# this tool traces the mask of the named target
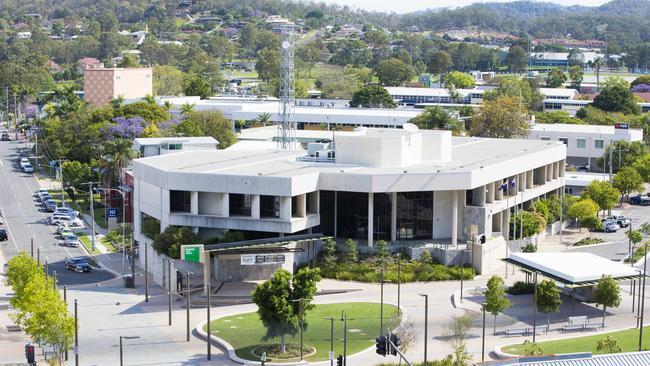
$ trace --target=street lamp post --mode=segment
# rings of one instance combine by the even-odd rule
[[[171,326],[172,324],[172,298],[171,279],[171,267],[173,260],[174,259],[169,258],[168,263],[168,325]]]
[[[75,366],[79,366],[79,351],[78,330],[78,302],[76,298],[74,301],[74,324],[75,328],[74,333],[74,341],[75,347],[74,345],[75,359]]]
[[[482,352],[481,361],[484,362],[485,360],[485,343],[486,315],[486,303],[482,303],[482,311],[483,315],[482,324]]]
[[[334,335],[334,318],[332,317],[327,317],[323,319],[325,319],[331,320],[330,321],[330,351],[329,356],[330,362],[330,366],[334,366],[334,347],[333,343]]]
[[[418,294],[423,297],[424,297],[425,301],[425,311],[424,330],[424,366],[427,366],[427,355],[428,333],[428,294]]]
[[[190,340],[190,322],[191,292],[191,272],[188,271],[186,275],[187,280],[186,297],[186,311],[187,319],[186,324],[187,328],[186,333],[186,341],[189,342]]]
[[[347,314],[344,309],[342,312],[341,319],[344,323],[343,348],[343,366],[347,366]]]
[[[303,358],[303,340],[304,340],[303,336],[304,328],[303,307],[303,298],[298,299],[292,300],[292,302],[299,302],[300,312],[300,359],[302,362]]]
[[[384,286],[384,270],[382,266],[381,270],[380,299],[380,334],[383,334],[383,312]]]
[[[207,300],[207,360],[211,360],[211,331],[210,310],[211,306],[210,295],[210,283],[206,283],[207,291],[207,295],[208,293]]]
[[[464,275],[464,251],[465,250],[461,251],[461,266],[460,285],[460,301],[462,304],[463,298],[463,289],[464,283],[463,279]]]
[[[138,339],[141,337],[137,336],[119,336],[119,352],[120,362],[120,366],[123,366],[123,339]]]
[[[401,314],[401,306],[400,308],[401,301],[400,303],[401,297],[401,254],[399,251],[397,254],[397,300],[398,314],[402,315]]]
[[[644,258],[643,279],[642,292],[641,296],[642,296],[640,311],[639,337],[639,342],[638,347],[639,353],[642,349],[643,332],[644,320],[644,309],[645,297],[646,279],[647,271],[646,273],[647,265],[647,242],[643,245],[645,246],[644,251]]]
[[[532,334],[533,339],[533,343],[535,343],[536,339],[536,323],[537,303],[537,274],[535,271],[534,278],[534,295],[533,299],[534,303],[533,310],[533,336]]]

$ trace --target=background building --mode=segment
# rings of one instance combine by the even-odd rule
[[[153,89],[152,68],[117,68],[91,67],[84,70],[84,100],[94,106],[100,106],[105,105],[113,99],[120,97],[127,99],[131,99],[142,98],[148,95],[153,95]]]

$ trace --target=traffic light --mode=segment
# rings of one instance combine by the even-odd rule
[[[33,345],[29,344],[28,343],[25,347],[25,352],[27,363],[30,365],[34,365],[35,363],[35,349]]]
[[[401,344],[401,342],[400,337],[393,333],[391,334],[390,335],[390,340],[392,344],[392,345],[390,348],[390,352],[393,356],[397,355],[397,351],[399,348]]]
[[[385,356],[387,355],[387,340],[385,336],[381,335],[376,339],[376,353],[380,355]]]
[[[343,366],[343,356],[341,355],[340,354],[337,358],[337,366]]]

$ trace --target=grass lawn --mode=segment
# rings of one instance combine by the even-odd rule
[[[88,251],[94,255],[98,255],[102,253],[100,252],[96,247],[94,251],[90,248],[92,248],[92,244],[91,239],[89,236],[79,236],[79,239],[81,243],[85,246]]]
[[[340,319],[342,309],[346,311],[348,319],[347,350],[348,355],[354,354],[374,345],[375,339],[379,334],[380,303],[342,303],[340,304],[322,304],[306,314],[306,322],[307,326],[304,335],[304,345],[316,347],[316,353],[304,359],[311,361],[318,361],[327,360],[330,347],[330,321],[324,317],[334,317],[334,350],[336,355],[343,353],[343,323]],[[265,341],[261,338],[265,335],[265,329],[259,319],[256,312],[226,317],[211,322],[211,333],[231,343],[239,357],[251,360],[260,360],[252,355],[251,351],[258,345],[280,343],[280,338]],[[399,323],[396,306],[384,304],[384,328],[394,329]],[[300,338],[299,333],[292,337],[287,335],[286,343],[299,344]]]
[[[543,350],[543,354],[555,354],[585,352],[590,352],[594,354],[601,353],[597,351],[597,342],[608,335],[618,340],[624,352],[632,352],[638,350],[638,339],[639,329],[631,329],[622,331],[575,338],[571,339],[543,342],[537,343]],[[524,348],[523,344],[518,344],[504,347],[503,346],[502,351],[513,354],[524,355]],[[644,337],[643,349],[650,349],[650,337]],[[644,328],[644,333],[650,332],[650,325]]]

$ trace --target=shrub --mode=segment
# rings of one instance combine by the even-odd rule
[[[525,245],[521,247],[522,252],[527,253],[533,253],[537,251],[537,245],[531,242],[530,242]]]
[[[534,292],[534,284],[532,283],[528,283],[520,281],[517,281],[505,291],[510,295],[514,295],[533,294]]]
[[[602,243],[605,241],[599,238],[585,238],[578,241],[573,245],[576,246],[582,246],[596,244]]]

